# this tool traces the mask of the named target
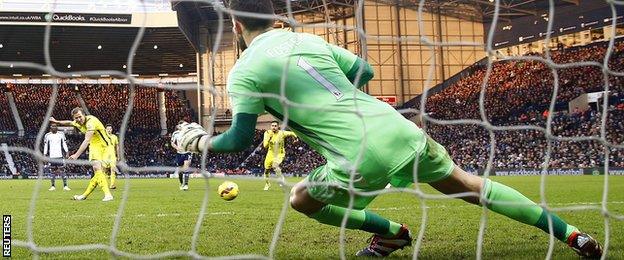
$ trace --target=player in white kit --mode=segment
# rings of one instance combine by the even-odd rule
[[[184,151],[177,142],[179,133],[179,131],[175,131],[172,135],[171,141],[171,145],[176,151],[175,163],[177,167],[176,172],[178,176],[180,184],[180,189],[185,191],[189,189],[188,186],[190,171],[190,167],[192,159],[192,153]],[[186,122],[182,120],[178,122],[178,125]]]
[[[68,149],[65,136],[63,132],[58,131],[56,124],[51,124],[50,128],[50,132],[46,133],[44,137],[44,149],[43,154],[49,158],[54,159],[63,160],[65,156],[68,152]],[[64,188],[62,189],[66,191],[72,190],[67,186],[67,177],[64,168],[64,162],[51,162],[47,164],[47,165],[51,175],[51,186],[48,191],[52,191],[56,190],[55,185],[55,181],[56,177],[60,174],[62,178]]]

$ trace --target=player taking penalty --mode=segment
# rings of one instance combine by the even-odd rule
[[[406,187],[416,182],[427,183],[442,193],[451,194],[470,192],[483,195],[483,205],[478,195],[461,199],[476,205],[484,206],[497,213],[548,232],[550,218],[554,237],[568,245],[580,255],[587,257],[600,257],[603,249],[596,240],[551,212],[547,212],[516,190],[500,183],[469,174],[454,164],[444,147],[429,137],[419,128],[387,104],[359,90],[373,75],[373,71],[366,62],[345,49],[329,44],[322,37],[272,28],[273,20],[236,16],[232,18],[234,32],[243,51],[229,74],[227,88],[232,101],[233,119],[231,128],[219,136],[212,137],[198,124],[184,124],[181,128],[180,144],[185,150],[193,152],[208,150],[215,152],[233,152],[240,151],[251,145],[258,114],[266,112],[281,120],[287,111],[288,125],[300,139],[326,158],[327,164],[317,168],[291,190],[290,204],[294,209],[321,223],[339,227],[345,214],[347,219],[346,228],[364,230],[373,234],[370,244],[357,252],[356,256],[385,256],[412,243],[412,235],[406,226],[365,209],[375,197],[354,194],[353,211],[346,210],[350,200],[349,183],[359,192],[370,192],[384,189],[388,183],[396,187]],[[231,0],[229,8],[236,11],[274,15],[271,0]],[[279,98],[263,97],[258,94],[280,95],[282,92],[291,103],[302,105],[285,107]],[[285,92],[280,88],[285,83]],[[417,173],[414,177],[415,164]]]
[[[100,186],[105,195],[102,201],[110,201],[114,199],[110,191],[106,176],[104,172],[105,168],[110,168],[114,151],[112,146],[110,137],[99,119],[94,116],[85,114],[82,108],[75,108],[70,112],[74,121],[66,120],[57,120],[52,117],[48,120],[52,123],[68,126],[73,126],[86,136],[85,137],[78,150],[68,158],[72,160],[77,160],[88,147],[89,149],[89,160],[93,166],[94,175],[90,181],[88,186],[84,193],[73,197],[74,200],[85,200],[97,186]]]
[[[263,147],[268,150],[265,158],[264,165],[265,170],[264,173],[265,185],[264,190],[269,190],[270,186],[269,178],[270,170],[273,169],[281,182],[283,180],[283,176],[281,170],[280,165],[283,161],[285,156],[285,137],[296,137],[296,133],[289,131],[283,131],[279,129],[279,125],[277,121],[273,121],[271,124],[271,129],[264,132],[263,141]]]

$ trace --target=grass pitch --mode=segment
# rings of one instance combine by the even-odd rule
[[[148,255],[172,251],[191,251],[192,236],[206,189],[205,180],[192,178],[188,192],[178,190],[177,179],[131,179],[127,202],[115,245],[120,250],[135,254]],[[197,243],[197,253],[206,256],[246,255],[251,254],[268,256],[273,233],[287,194],[275,184],[270,191],[263,191],[263,181],[258,179],[232,179],[239,185],[241,193],[237,199],[228,202],[217,198],[216,188],[223,180],[213,178],[208,189],[209,201]],[[119,180],[114,202],[102,202],[103,193],[98,188],[87,201],[71,201],[71,195],[83,193],[87,180],[70,180],[70,187],[74,190],[68,192],[58,188],[62,182],[57,181],[57,191],[48,192],[49,180],[42,180],[33,220],[33,237],[36,245],[42,247],[93,244],[109,245],[115,217],[122,198],[124,180]],[[474,259],[482,209],[455,199],[426,200],[428,216],[425,235],[419,257],[423,259]],[[339,228],[322,225],[289,208],[274,255],[278,259],[339,259]],[[483,259],[544,259],[548,246],[548,235],[533,227],[518,223],[490,211],[484,241]],[[549,176],[546,180],[546,198],[551,207],[592,206],[600,207],[604,182],[604,176]],[[30,201],[37,182],[30,180],[0,180],[0,213],[13,215],[12,238],[26,242],[26,223]],[[395,193],[380,196],[368,207],[383,216],[408,225],[416,237],[420,227],[423,211],[420,200],[411,194]],[[563,219],[589,233],[604,243],[605,239],[605,220],[598,210],[559,211]],[[624,216],[624,176],[609,176],[608,209],[611,215]],[[493,179],[517,189],[535,201],[539,201],[540,178],[536,176],[522,177],[498,177]],[[624,259],[624,220],[609,219],[610,241],[608,259]],[[47,253],[39,255],[45,259],[99,259],[112,257],[106,250],[88,250],[79,252]],[[345,249],[348,258],[352,258],[357,250],[367,245],[369,233],[347,230]],[[553,259],[571,259],[577,256],[562,243],[555,240]],[[13,246],[13,259],[32,258],[33,254],[27,248]],[[392,254],[393,258],[411,258],[414,248],[410,247]],[[438,194],[427,185],[421,185],[427,193]],[[298,179],[287,179],[294,183]]]

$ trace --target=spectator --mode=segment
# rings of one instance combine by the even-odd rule
[[[557,70],[558,82],[553,75],[553,69],[543,62],[533,61],[508,60],[495,63],[487,80],[483,111],[488,120],[496,126],[514,126],[525,125],[545,127],[548,116],[552,117],[551,134],[558,137],[601,136],[602,114],[606,112],[606,142],[624,144],[624,83],[621,77],[609,77],[609,107],[605,112],[592,108],[587,111],[576,109],[571,114],[563,110],[569,101],[584,93],[604,90],[605,84],[602,69],[596,66],[575,66]],[[494,143],[485,127],[474,125],[433,125],[427,121],[427,132],[447,148],[457,164],[470,171],[479,171],[486,167],[490,149],[494,149],[493,168],[540,168],[546,160],[547,147],[551,147],[549,166],[553,168],[603,167],[606,161],[612,167],[624,167],[624,149],[609,148],[609,158],[605,157],[604,144],[598,141],[584,141],[580,142],[548,140],[543,131],[531,130],[494,131]],[[133,167],[152,166],[172,166],[174,153],[169,144],[169,137],[161,137],[157,97],[159,91],[164,91],[169,133],[178,120],[196,121],[189,102],[181,92],[163,89],[136,87],[134,105],[126,131],[124,151],[128,164]],[[72,108],[80,105],[79,98],[83,99],[89,110],[107,123],[120,126],[127,109],[130,95],[127,85],[110,84],[110,85],[60,85],[52,116],[66,117]],[[482,119],[479,101],[486,70],[478,70],[427,99],[424,111],[436,119]],[[25,124],[28,137],[20,138],[13,135],[0,135],[0,143],[7,143],[11,146],[34,148],[34,138],[46,113],[53,88],[49,85],[13,85],[10,90],[14,94],[20,116]],[[205,163],[208,171],[233,175],[257,173],[262,171],[263,150],[257,148],[261,141],[262,131],[256,130],[253,146],[242,152],[230,154],[208,154]],[[294,143],[289,140],[286,144],[287,156],[281,166],[284,173],[306,173],[325,163],[324,159],[303,142]],[[607,49],[606,43],[576,48],[570,48],[553,52],[551,57],[554,62],[561,64],[583,61],[602,63]],[[11,151],[17,170],[35,176],[38,170],[37,161],[29,154]],[[611,71],[624,71],[624,43],[617,42],[608,64]],[[0,95],[0,130],[15,130],[5,99],[4,95]],[[80,136],[68,135],[70,150],[75,150],[81,140]],[[88,173],[88,167],[73,165],[67,169],[72,173]],[[558,109],[550,110],[551,97],[555,91],[554,83],[558,84],[556,102]],[[191,165],[200,169],[200,158],[196,156]],[[0,156],[0,165],[6,165],[4,156]],[[542,54],[532,53],[536,57]],[[9,91],[6,87],[0,90]]]

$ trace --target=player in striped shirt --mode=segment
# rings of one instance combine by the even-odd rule
[[[190,174],[190,167],[192,160],[192,153],[184,151],[179,145],[178,141],[179,139],[179,131],[175,131],[172,135],[170,145],[171,143],[172,148],[176,150],[175,163],[177,168],[175,174],[177,174],[179,179],[180,185],[179,189],[185,191],[186,191],[190,188],[188,186]],[[184,120],[179,120],[178,125],[186,123]],[[175,129],[179,130],[178,128]]]
[[[63,132],[59,131],[56,124],[51,124],[49,132],[45,134],[44,139],[44,149],[43,154],[49,158],[59,160],[63,160],[68,152],[68,149],[65,136]],[[56,190],[55,183],[56,176],[60,174],[62,178],[63,184],[63,190],[67,191],[71,190],[68,186],[66,173],[64,167],[64,162],[49,162],[47,166],[51,174],[51,186],[48,191],[52,191]]]

